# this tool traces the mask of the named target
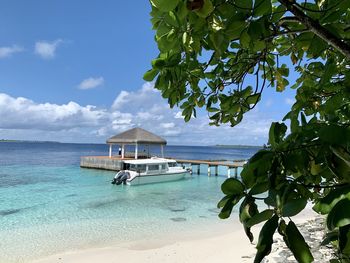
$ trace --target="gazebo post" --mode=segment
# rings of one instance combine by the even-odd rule
[[[161,143],[161,157],[164,158],[164,154],[163,145]]]
[[[138,145],[136,142],[135,149],[135,159],[138,159]]]
[[[124,159],[125,150],[125,146],[126,145],[122,144],[122,157],[121,155],[122,159]]]
[[[112,144],[109,144],[109,158],[113,157],[112,156]]]

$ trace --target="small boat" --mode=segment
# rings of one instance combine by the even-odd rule
[[[175,160],[162,158],[154,158],[146,159],[130,160],[124,161],[125,169],[118,172],[112,181],[112,183],[117,185],[122,184],[134,185],[154,183],[173,181],[183,179],[186,175],[190,174],[190,170],[186,169],[183,167],[179,166]]]

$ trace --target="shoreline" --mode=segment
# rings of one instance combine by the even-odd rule
[[[67,263],[80,262],[93,263],[102,262],[106,263],[125,262],[131,263],[142,262],[167,262],[171,263],[180,262],[217,262],[218,258],[227,253],[226,249],[228,244],[239,244],[239,253],[231,249],[229,258],[235,262],[250,262],[248,261],[242,261],[242,255],[253,255],[255,252],[255,246],[251,244],[245,235],[242,226],[236,218],[224,224],[220,224],[210,225],[202,231],[188,231],[185,235],[182,233],[173,233],[161,239],[143,240],[121,243],[105,247],[94,247],[80,250],[68,251],[32,261],[32,263],[44,263],[63,262]],[[257,232],[253,231],[257,239]]]
[[[221,262],[227,261],[236,262],[253,262],[256,251],[255,247],[262,224],[253,227],[254,241],[250,243],[243,230],[242,226],[238,220],[237,215],[233,216],[228,223],[209,226],[201,232],[189,231],[185,235],[174,233],[164,238],[153,240],[144,240],[115,244],[105,247],[92,247],[87,249],[68,251],[47,257],[42,258],[32,261],[32,263],[53,263],[62,262],[67,263],[80,262],[93,263],[102,262],[106,263],[127,262],[131,263],[142,262],[163,262],[168,263],[183,262],[194,263],[196,262],[207,263]],[[328,262],[333,253],[332,249],[319,246],[323,236],[322,231],[323,227],[321,223],[323,219],[310,209],[312,208],[308,208],[293,219],[299,227],[309,245],[310,245],[315,258],[315,262]],[[275,234],[274,241],[271,254],[264,260],[265,263],[296,262],[290,251],[286,248],[282,239],[278,234]]]

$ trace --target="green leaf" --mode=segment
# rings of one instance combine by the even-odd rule
[[[273,216],[274,212],[275,211],[271,209],[267,209],[255,215],[250,219],[247,221],[246,226],[251,227],[255,225],[260,223],[269,219]]]
[[[246,100],[247,104],[251,105],[252,104],[254,105],[259,102],[261,98],[261,94],[260,93],[256,93],[258,94],[255,94],[248,96]]]
[[[219,214],[219,218],[224,219],[228,218],[230,215],[234,206],[240,201],[243,196],[244,195],[237,196],[233,195],[229,195],[224,197],[223,197],[217,205],[218,208],[222,208],[222,209]]]
[[[342,186],[344,187],[339,187],[331,190],[326,196],[316,202],[312,209],[319,213],[324,214],[325,214],[329,213],[336,203],[340,200],[346,198],[350,199],[350,186]]]
[[[250,12],[249,8],[250,9],[251,9],[253,4],[253,1],[251,0],[235,0],[235,3],[240,10],[240,11],[245,12]]]
[[[273,242],[273,236],[278,226],[278,217],[279,216],[275,215],[267,221],[262,228],[260,232],[258,241],[257,246],[257,253],[254,260],[254,263],[260,263],[264,258],[266,255],[270,254]]]
[[[160,58],[156,58],[158,59],[154,59],[152,62],[152,66],[156,69],[160,69],[164,67],[166,63],[165,60],[166,59]]]
[[[238,180],[234,178],[230,178],[225,180],[221,187],[223,193],[227,195],[242,195],[245,189],[244,185]]]
[[[155,69],[151,69],[149,70],[144,74],[143,79],[146,81],[153,81],[153,80],[159,72],[159,70]]]
[[[259,194],[264,193],[269,189],[269,183],[267,182],[261,182],[263,183],[259,183],[253,186],[249,192],[250,195],[255,195]]]
[[[303,237],[296,226],[293,221],[290,221],[287,226],[286,229],[286,237],[288,241],[288,245],[294,256],[296,260],[300,263],[311,263],[314,259],[310,251],[309,247],[305,241]]]
[[[206,109],[208,110],[206,111],[211,112],[217,112],[220,110],[217,108],[211,107]]]
[[[294,199],[289,201],[283,205],[282,210],[282,216],[287,217],[295,216],[296,215],[304,209],[307,203],[307,199],[305,198],[300,198],[298,199]]]
[[[232,201],[232,196],[231,196],[227,195],[229,196],[224,196],[219,202],[218,201],[217,208],[220,208],[224,207],[226,203],[230,200]]]
[[[283,65],[283,66],[277,69],[277,70],[282,76],[287,77],[289,76],[289,68],[286,67],[286,65]]]
[[[246,234],[250,241],[251,242],[253,242],[254,238],[254,237],[250,230],[251,228],[244,225],[244,230]]]
[[[345,225],[347,226],[340,227],[339,230],[339,249],[343,255],[349,257],[350,255],[350,225]]]
[[[330,148],[334,154],[344,161],[350,168],[350,156],[349,152],[346,151],[343,147],[331,146],[330,147]]]
[[[174,10],[178,4],[180,0],[150,0],[151,4],[155,7],[164,12],[168,12]]]
[[[247,29],[243,30],[240,36],[240,43],[243,48],[249,48],[251,39]]]
[[[211,0],[204,0],[204,4],[201,9],[195,11],[198,16],[205,18],[213,12],[214,8],[213,4],[212,4]],[[170,0],[166,0],[168,1]]]
[[[219,214],[219,218],[224,219],[228,218],[230,215],[234,206],[240,201],[243,196],[243,195],[238,196],[232,195],[228,195],[230,196],[225,196],[225,197],[221,199],[217,206],[220,208],[222,207],[222,209]]]
[[[229,218],[230,215],[232,211],[234,204],[233,202],[232,202],[234,198],[231,197],[231,198],[227,200],[223,207],[218,216],[220,217],[218,218],[225,219]]]
[[[346,140],[349,138],[349,132],[348,128],[336,125],[328,125],[323,127],[322,127],[319,132],[319,137],[323,140],[329,143],[334,144],[341,144]]]
[[[285,135],[287,128],[285,124],[283,123],[273,122],[271,125],[269,132],[269,144],[270,144],[274,147],[276,147],[282,140]]]
[[[211,34],[210,35],[210,39],[213,43],[213,45],[216,51],[220,54],[224,52],[226,50],[228,42],[227,42],[225,37],[221,31],[217,31],[219,32],[215,32]]]
[[[254,15],[255,17],[262,16],[264,15],[271,14],[272,10],[272,7],[271,0],[256,0],[254,4]]]
[[[234,21],[228,25],[225,31],[225,33],[228,37],[230,39],[236,39],[240,37],[242,31],[247,25],[248,24],[244,21]]]
[[[323,240],[322,241],[321,246],[325,246],[329,244],[334,241],[338,240],[339,231],[338,230],[334,230],[332,231],[331,231],[327,233],[326,234]]]
[[[267,176],[268,170],[270,169],[274,156],[273,152],[272,152],[268,150],[261,150],[255,154],[243,168],[241,175],[242,180],[248,189],[249,188],[253,187],[256,182],[259,178],[266,178]]]
[[[255,200],[248,196],[248,197],[245,198],[241,204],[239,212],[240,212],[239,217],[241,222],[245,225],[248,220],[258,213],[257,204],[256,206]]]
[[[329,213],[327,217],[327,227],[331,230],[332,230],[337,227],[342,227],[346,225],[350,224],[350,200],[348,199],[343,199],[336,203],[332,209]]]

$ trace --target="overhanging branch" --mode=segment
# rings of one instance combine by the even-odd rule
[[[296,6],[294,1],[286,0],[278,0],[280,3],[286,7],[288,11],[289,11],[303,24],[312,32],[319,37],[331,45],[344,55],[347,59],[350,59],[350,46],[337,37],[332,33],[322,26],[315,20],[308,16],[303,12]]]

